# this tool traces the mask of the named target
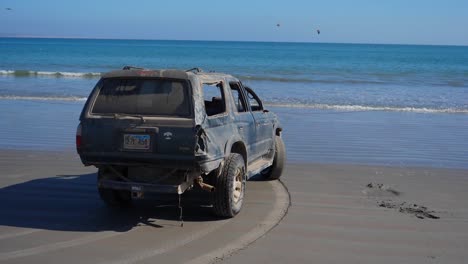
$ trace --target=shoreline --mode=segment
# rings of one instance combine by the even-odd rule
[[[283,138],[285,142],[288,161],[324,164],[340,164],[373,165],[403,167],[459,168],[464,169],[468,168],[468,143],[465,139],[468,132],[468,115],[460,114],[369,111],[360,111],[342,112],[316,109],[272,107],[268,108],[278,115],[283,128]],[[83,103],[71,102],[59,103],[24,101],[0,100],[0,108],[5,109],[0,114],[0,150],[47,151],[57,151],[62,152],[75,151],[75,135]]]
[[[447,167],[425,166],[416,166],[396,164],[389,163],[385,164],[371,163],[340,163],[331,161],[329,162],[319,162],[300,160],[291,160],[287,159],[286,162],[287,166],[298,167],[302,167],[306,166],[310,167],[325,168],[341,167],[353,169],[379,169],[388,170],[393,172],[407,170],[422,172],[432,170],[441,172],[466,173],[468,179],[468,168],[460,167]],[[11,164],[6,164],[5,159],[8,161],[16,161],[20,162],[26,158],[32,159],[36,161],[55,159],[59,161],[67,160],[68,162],[72,160],[76,161],[78,165],[84,168],[94,168],[94,166],[85,167],[81,162],[76,150],[71,148],[59,150],[55,149],[16,149],[0,148],[0,167],[4,167]]]

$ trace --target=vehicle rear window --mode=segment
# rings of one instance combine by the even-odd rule
[[[98,114],[126,114],[143,115],[166,116],[181,116],[183,117],[190,116],[190,106],[188,98],[188,85],[186,81],[165,79],[104,79],[100,90],[91,113]]]

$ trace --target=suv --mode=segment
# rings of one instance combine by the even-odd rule
[[[151,193],[162,194],[181,194],[188,190],[197,189],[212,192],[211,196],[214,213],[222,217],[233,217],[240,211],[243,202],[246,180],[255,175],[259,174],[270,180],[278,179],[282,173],[285,156],[285,148],[281,136],[282,129],[276,116],[264,108],[262,102],[252,89],[243,85],[239,80],[228,74],[203,72],[197,68],[188,71],[176,70],[152,70],[127,66],[122,69],[104,74],[90,94],[81,114],[76,136],[76,146],[82,162],[85,166],[95,165],[98,169],[98,191],[103,201],[110,206],[121,206],[130,204],[133,199],[140,199]]]

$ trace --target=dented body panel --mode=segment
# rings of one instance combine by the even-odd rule
[[[83,164],[120,171],[122,175],[118,181],[104,180],[99,183],[107,188],[129,189],[140,184],[141,188],[158,192],[164,192],[161,186],[168,185],[167,191],[176,190],[180,193],[192,188],[195,182],[203,184],[199,177],[206,177],[221,169],[225,160],[233,151],[243,156],[247,170],[253,164],[261,160],[270,165],[274,148],[274,139],[280,126],[277,117],[272,113],[264,109],[261,100],[249,89],[245,89],[239,80],[228,74],[170,70],[151,70],[136,68],[129,68],[104,74],[91,93],[81,113],[79,129],[80,134],[79,145],[77,136],[77,150]],[[206,87],[213,87],[220,92],[220,96],[207,97]],[[142,178],[136,175],[144,171],[146,176]],[[106,107],[119,110],[110,113]],[[160,116],[154,109],[163,109]],[[187,108],[191,111],[180,111]],[[250,105],[251,99],[253,103],[254,107]]]

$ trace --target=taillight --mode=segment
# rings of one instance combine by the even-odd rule
[[[81,147],[82,145],[82,127],[81,123],[80,123],[77,128],[76,135],[76,147],[78,151]]]

